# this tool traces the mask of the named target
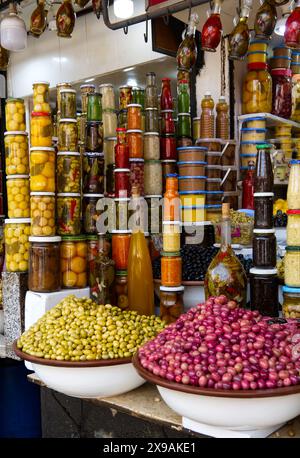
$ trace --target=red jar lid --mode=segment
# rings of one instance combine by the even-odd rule
[[[162,78],[162,81],[168,82],[172,80],[171,79],[166,77],[167,78]]]
[[[267,67],[267,63],[259,62],[255,63],[249,63],[247,67],[249,71],[250,70],[267,70],[268,66]]]
[[[271,75],[280,76],[290,76],[288,77],[292,76],[292,71],[289,69],[272,69],[271,71]]]
[[[181,83],[187,84],[189,82],[185,79],[183,79],[178,82]]]
[[[126,128],[118,128],[117,127],[116,132],[126,132]]]
[[[287,210],[287,215],[300,214],[300,210],[296,209],[298,210]]]
[[[34,110],[31,114],[32,117],[47,116],[51,116],[51,114],[46,112],[34,112]]]

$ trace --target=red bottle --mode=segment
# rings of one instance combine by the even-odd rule
[[[117,143],[115,147],[115,165],[117,169],[121,168],[122,169],[129,169],[129,148],[127,143],[126,130],[125,128],[118,128],[116,129],[117,135]]]
[[[170,84],[171,80],[168,78],[164,78],[162,79],[161,98],[161,110],[173,110],[173,101],[171,92],[171,88]]]
[[[287,20],[285,30],[284,38],[286,46],[292,48],[300,48],[300,0],[297,0],[296,4],[296,8],[294,10],[290,15]]]
[[[255,165],[253,161],[249,161],[248,166],[249,164],[249,168],[245,177],[242,184],[243,188],[243,192],[242,207],[244,209],[250,209],[254,210],[254,183]]]
[[[214,10],[209,17],[205,23],[202,30],[201,43],[201,48],[206,51],[215,52],[221,40],[222,32],[222,25],[220,17],[220,13],[221,9],[219,4],[215,4]]]

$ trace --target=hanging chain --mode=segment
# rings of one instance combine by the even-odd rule
[[[225,96],[226,90],[226,40],[224,36],[223,36],[221,40],[221,95],[224,96]]]

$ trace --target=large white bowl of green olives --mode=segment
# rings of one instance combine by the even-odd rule
[[[156,316],[143,316],[131,311],[123,311],[117,307],[95,304],[91,299],[68,296],[48,312],[24,333],[14,344],[15,353],[21,358],[32,363],[33,369],[45,385],[54,390],[73,397],[86,398],[108,397],[121,394],[137,388],[145,382],[143,378],[139,376],[132,365],[131,358],[139,347],[163,329],[164,323]]]

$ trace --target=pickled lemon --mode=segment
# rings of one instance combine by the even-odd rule
[[[86,272],[82,272],[84,273],[79,273],[77,276],[77,280],[76,285],[77,287],[82,288],[86,286],[87,284],[87,276]]]
[[[67,259],[75,257],[76,253],[76,248],[75,244],[68,243],[68,244],[63,243],[61,246],[61,257]]]
[[[36,176],[31,176],[30,182],[31,184],[31,190],[36,191],[42,191],[46,188],[47,184],[47,178],[42,175],[34,175]]]
[[[48,160],[48,153],[41,152],[35,151],[37,152],[31,152],[31,162],[33,165],[46,163]]]
[[[71,259],[70,267],[72,271],[73,272],[77,273],[81,273],[85,271],[86,267],[86,259],[82,257],[77,256]]]
[[[76,286],[77,280],[77,274],[72,271],[68,271],[63,273],[63,285],[67,287],[72,287]]]
[[[82,242],[78,242],[76,245],[77,253],[78,256],[84,258],[86,257],[87,253],[87,247],[86,243]]]

